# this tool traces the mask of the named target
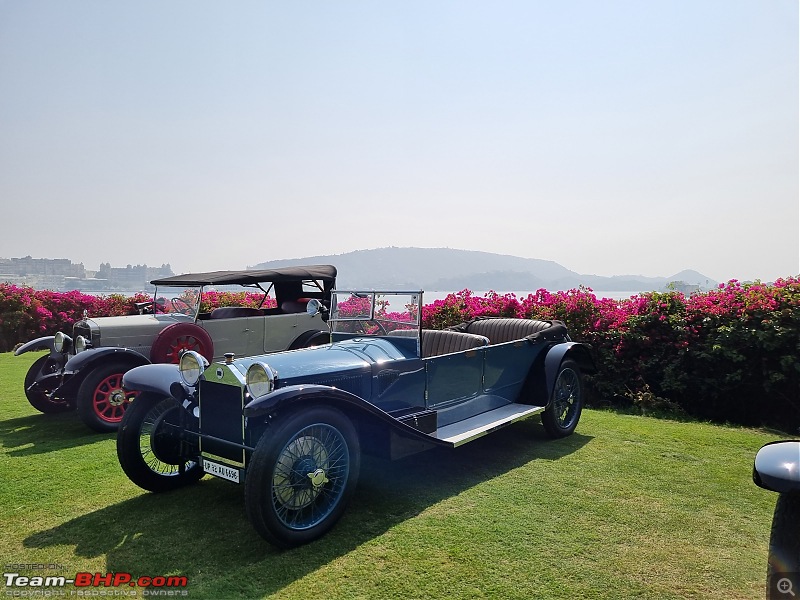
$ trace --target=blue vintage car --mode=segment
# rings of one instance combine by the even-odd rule
[[[198,352],[186,351],[178,364],[143,365],[125,373],[124,388],[141,392],[124,416],[117,438],[118,461],[130,479],[145,490],[161,492],[194,482],[207,473],[244,485],[248,517],[260,535],[279,547],[294,547],[320,537],[337,522],[356,486],[362,452],[394,459],[437,447],[454,448],[537,413],[550,437],[571,435],[579,421],[584,399],[582,373],[595,371],[588,346],[571,341],[563,323],[520,319],[478,319],[444,331],[421,329],[422,292],[333,291],[328,322],[332,334],[330,345],[238,359],[228,354],[225,361],[209,364]],[[310,302],[309,311],[325,310],[320,302]]]

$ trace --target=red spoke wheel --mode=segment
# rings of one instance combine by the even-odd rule
[[[122,379],[125,372],[131,368],[129,364],[118,362],[113,362],[101,365],[90,372],[81,384],[78,391],[77,401],[79,417],[91,428],[100,432],[116,431],[129,404],[140,392],[123,390]]]
[[[209,334],[200,326],[190,323],[176,323],[167,327],[160,332],[153,344],[150,354],[150,358],[153,363],[169,363],[178,364],[181,352],[185,350],[194,350],[210,361],[213,360],[213,343]]]

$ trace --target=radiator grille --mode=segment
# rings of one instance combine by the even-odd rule
[[[91,336],[91,329],[88,324],[83,321],[79,321],[74,325],[73,330],[73,340],[77,338],[79,334],[92,343],[95,344],[99,341],[99,335],[95,337],[98,339],[93,339]]]
[[[200,431],[202,436],[211,436],[237,443],[242,445],[244,436],[243,429],[243,389],[239,386],[233,386],[201,380],[199,397],[200,413]],[[201,437],[201,452],[234,461],[243,464],[244,460],[244,453],[243,449],[234,448],[216,441]]]

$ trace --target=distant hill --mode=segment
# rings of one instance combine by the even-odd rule
[[[463,289],[509,291],[532,291],[543,287],[551,291],[571,289],[583,285],[602,291],[647,291],[664,289],[671,282],[681,282],[708,290],[718,283],[695,271],[686,270],[669,277],[649,277],[625,275],[609,277],[578,274],[552,261],[526,258],[483,252],[441,248],[408,248],[388,247],[368,250],[359,250],[343,254],[268,261],[247,268],[269,268],[310,264],[334,264],[338,269],[337,286],[342,288],[383,289],[422,289],[428,291],[458,291]]]

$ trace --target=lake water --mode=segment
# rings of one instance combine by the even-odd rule
[[[598,299],[607,298],[616,300],[627,299],[642,292],[632,291],[592,291]],[[441,291],[425,291],[423,298],[424,304],[430,304],[437,300],[443,300],[449,294],[455,292]],[[82,293],[90,295],[109,295],[112,293],[127,296],[133,296],[138,293],[152,294],[152,291],[140,292],[142,291],[117,291],[113,292],[105,291],[101,291],[81,290]],[[529,294],[536,293],[533,291],[497,291],[498,294],[503,295],[507,293],[513,293],[520,300],[526,298]],[[488,292],[486,291],[473,291],[473,296],[482,297]],[[555,293],[552,289],[550,293]]]
[[[599,299],[608,298],[616,300],[627,299],[642,292],[637,291],[595,291],[591,292]],[[425,292],[423,300],[426,305],[437,300],[443,300],[450,292],[433,291],[429,292]],[[536,293],[533,291],[514,291],[510,292],[502,291],[497,291],[498,295],[503,295],[507,293],[513,293],[519,301],[531,294]],[[482,297],[488,292],[485,291],[473,291],[473,296]],[[550,290],[551,294],[557,292]]]

